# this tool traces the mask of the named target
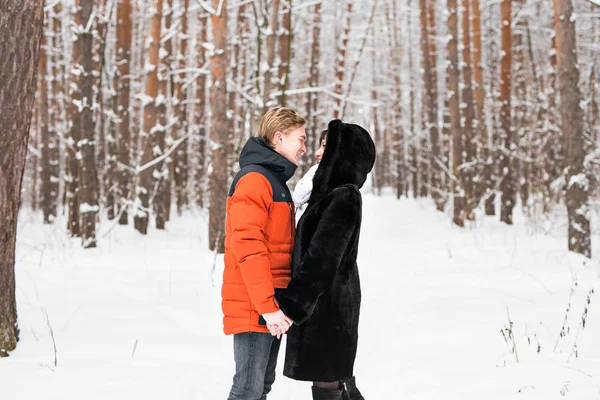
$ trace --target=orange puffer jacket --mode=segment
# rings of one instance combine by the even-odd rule
[[[227,211],[223,283],[222,290],[222,303],[224,330],[225,334],[232,334],[244,332],[269,332],[265,325],[259,322],[259,315],[279,310],[274,294],[276,289],[285,289],[291,278],[291,260],[294,243],[295,229],[294,207],[286,182],[295,172],[296,166],[267,146],[263,140],[258,138],[250,138],[244,147],[240,156],[240,171],[232,183],[226,206]]]

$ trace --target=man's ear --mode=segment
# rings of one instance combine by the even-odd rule
[[[276,144],[281,144],[282,142],[282,138],[283,134],[281,132],[277,131],[274,136],[273,139],[274,146]]]

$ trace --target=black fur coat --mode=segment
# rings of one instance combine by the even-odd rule
[[[329,124],[326,149],[313,181],[313,188],[308,207],[298,223],[292,266],[292,280],[286,290],[278,296],[280,307],[295,323],[288,331],[284,375],[296,380],[329,382],[345,380],[353,376],[353,366],[357,350],[358,328],[361,297],[359,274],[356,262],[361,222],[362,202],[360,190],[374,164],[376,152],[374,144],[368,132],[358,125],[348,124],[335,120]]]

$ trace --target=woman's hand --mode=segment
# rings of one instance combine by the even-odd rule
[[[279,311],[271,313],[267,313],[262,315],[267,323],[267,327],[272,335],[277,336],[278,340],[282,334],[286,333],[293,322],[290,318],[285,315],[280,309]]]

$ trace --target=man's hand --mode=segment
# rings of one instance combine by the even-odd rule
[[[277,336],[278,340],[282,334],[286,333],[293,321],[289,318],[280,310],[272,313],[267,313],[262,315],[266,322],[267,322],[267,326],[273,336]]]

